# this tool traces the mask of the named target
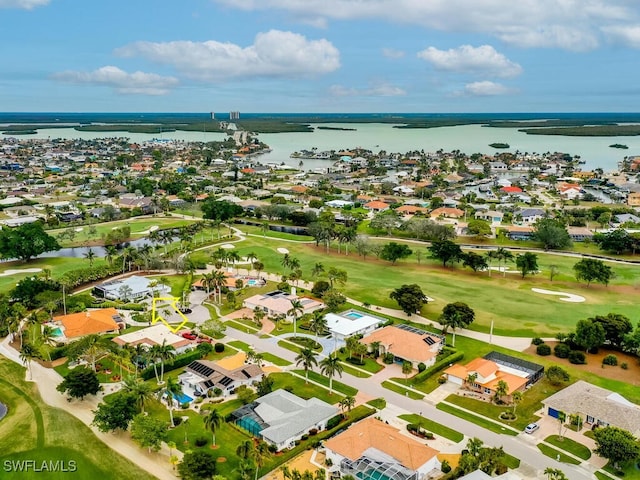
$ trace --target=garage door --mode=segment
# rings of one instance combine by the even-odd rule
[[[559,411],[550,407],[548,409],[548,415],[554,418],[558,418],[559,416]]]
[[[452,375],[447,375],[448,379],[448,381],[454,384],[458,385],[462,385],[463,383],[463,379]]]

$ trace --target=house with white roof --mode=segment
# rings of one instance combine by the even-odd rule
[[[337,340],[343,340],[354,335],[364,335],[373,331],[378,328],[387,321],[386,319],[352,309],[338,314],[328,313],[324,316],[327,321],[327,328]]]
[[[110,300],[122,300],[133,301],[148,297],[152,297],[154,292],[161,296],[169,294],[171,290],[167,286],[158,284],[154,281],[142,276],[132,276],[130,277],[106,282],[94,287],[93,294]]]
[[[248,431],[253,435],[276,447],[278,451],[287,448],[292,448],[297,440],[312,430],[320,431],[325,429],[328,420],[339,413],[338,408],[314,397],[305,400],[283,389],[279,389],[261,397],[255,401],[236,410],[230,414],[230,419],[238,426]]]
[[[325,304],[315,299],[308,297],[298,297],[294,287],[290,293],[283,292],[279,290],[262,294],[257,294],[244,300],[243,307],[253,310],[257,307],[263,310],[268,316],[273,317],[280,315],[284,315],[288,319],[293,319],[293,315],[289,313],[293,306],[292,301],[299,301],[302,307],[302,311],[298,315],[309,313],[325,308]]]
[[[157,346],[165,344],[174,348],[177,355],[191,349],[194,344],[194,342],[176,334],[169,330],[165,324],[157,324],[152,326],[128,333],[115,337],[112,341],[121,346],[132,346],[141,345],[148,349]]]

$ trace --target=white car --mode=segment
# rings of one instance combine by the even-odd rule
[[[540,428],[538,424],[536,423],[531,423],[525,427],[524,432],[528,434],[531,434]]]

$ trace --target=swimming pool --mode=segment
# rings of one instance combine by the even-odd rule
[[[345,313],[344,317],[352,319],[358,319],[363,317],[364,315],[357,312],[350,312],[346,314]]]
[[[62,330],[58,327],[51,329],[51,335],[54,337],[59,337],[63,336]]]
[[[247,281],[247,285],[250,286],[254,286],[259,285],[259,281],[255,279],[250,279]]]
[[[185,403],[189,403],[193,401],[193,398],[183,393],[176,393],[178,394],[173,394],[174,398],[181,404]]]

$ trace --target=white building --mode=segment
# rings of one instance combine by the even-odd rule
[[[364,335],[373,331],[387,321],[385,319],[351,309],[339,314],[328,313],[324,316],[327,321],[327,328],[337,340],[343,340],[354,335]]]
[[[177,355],[191,349],[196,343],[173,333],[163,324],[157,324],[146,328],[118,336],[112,340],[120,346],[131,346],[142,345],[148,349],[154,346],[165,344],[174,347]]]
[[[96,295],[111,300],[124,300],[133,301],[148,297],[152,297],[154,292],[161,296],[169,294],[171,290],[166,285],[153,285],[158,282],[139,276],[132,276],[127,278],[109,281],[94,287],[93,292]]]

